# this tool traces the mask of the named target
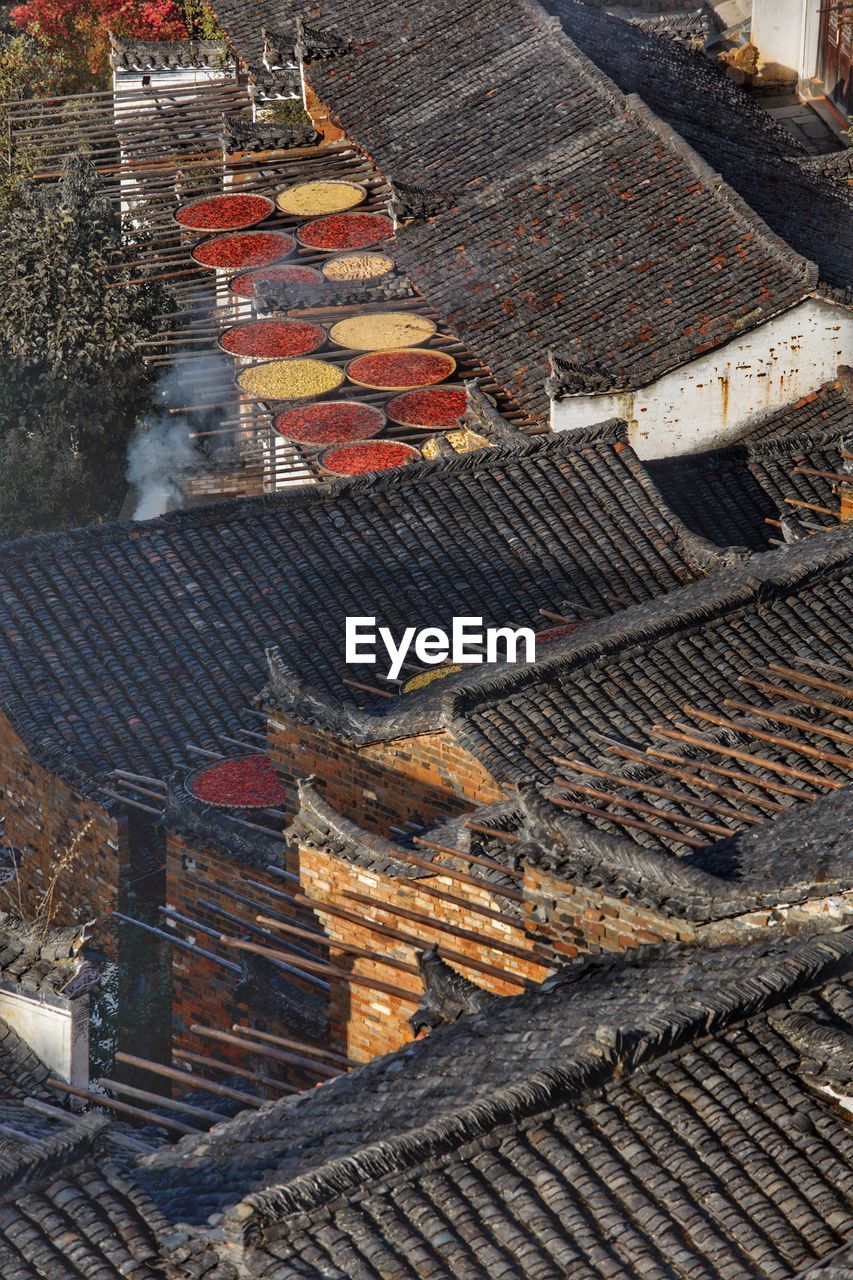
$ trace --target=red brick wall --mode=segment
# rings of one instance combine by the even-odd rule
[[[5,717],[0,714],[0,813],[6,816],[4,842],[23,851],[18,880],[0,889],[0,908],[32,915],[39,907],[60,863],[66,863],[55,884],[52,921],[59,924],[104,917],[116,907],[121,873],[128,863],[126,819],[108,815],[99,805],[79,796],[65,783],[36,763]]]
[[[664,942],[686,942],[709,945],[753,939],[763,930],[793,933],[812,926],[815,918],[821,918],[829,928],[847,918],[853,894],[814,898],[787,907],[758,909],[740,915],[707,922],[679,919],[570,881],[560,876],[528,864],[524,870],[524,891],[527,926],[530,936],[547,940],[566,957],[604,952],[620,952],[644,944]]]
[[[504,798],[499,787],[473,756],[455,743],[448,733],[441,731],[358,747],[348,747],[329,736],[286,721],[274,713],[269,724],[270,755],[278,767],[292,779],[316,775],[330,804],[340,813],[367,829],[387,836],[390,827],[411,820],[428,823]]]
[[[628,899],[611,897],[598,890],[585,887],[528,864],[523,875],[528,927],[532,935],[549,940],[557,950],[570,958],[580,954],[594,954],[607,951],[620,952],[642,944],[676,940],[693,941],[697,935],[697,927],[691,922],[671,918],[631,903]]]
[[[171,832],[167,837],[166,904],[188,919],[238,938],[250,932],[201,904],[204,900],[217,905],[241,921],[256,925],[256,916],[269,911],[289,915],[287,904],[247,882],[251,879],[272,890],[290,892],[289,883],[223,854],[193,847]],[[211,960],[175,945],[172,949],[173,1010],[173,1047],[212,1057],[299,1084],[307,1083],[304,1072],[286,1067],[270,1058],[249,1054],[226,1043],[198,1035],[190,1029],[195,1024],[230,1033],[235,1022],[257,1027],[257,1011],[249,1008],[235,993],[241,977]],[[179,922],[176,933],[224,960],[239,963],[240,953],[208,935]],[[293,1028],[280,1024],[265,1013],[261,1030],[293,1039],[309,1039]],[[203,880],[254,900],[255,906],[216,893],[199,882]],[[292,917],[295,924],[311,924],[311,919],[295,909]],[[301,984],[307,992],[323,1000],[323,991],[310,984]],[[251,940],[268,946],[260,937]],[[282,946],[288,945],[282,934]]]
[[[417,947],[373,932],[368,922],[373,920],[420,939],[423,949],[434,943],[522,978],[540,981],[548,973],[543,965],[493,949],[490,938],[531,951],[521,919],[516,926],[499,922],[425,892],[421,885],[439,887],[471,903],[502,912],[506,901],[485,888],[461,885],[439,874],[420,880],[390,877],[308,847],[299,847],[299,873],[306,895],[349,911],[366,923],[350,922],[315,908],[316,915],[331,941],[330,958],[335,965],[362,976],[369,977],[413,994],[408,998],[338,981],[333,985],[332,1014],[333,1040],[352,1058],[362,1061],[393,1051],[412,1039],[407,1019],[419,1002],[423,988],[419,977],[366,958],[356,957],[334,945],[337,941],[415,965]],[[518,994],[523,988],[500,978],[454,964],[465,977],[500,996]],[[404,919],[394,913],[397,906],[436,920],[436,927]],[[439,923],[448,923],[478,934],[479,942],[453,936],[439,927]],[[354,903],[345,896],[352,891],[377,900],[386,907]]]

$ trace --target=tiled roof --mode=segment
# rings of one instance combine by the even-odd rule
[[[160,1213],[116,1168],[104,1160],[103,1139],[109,1136],[109,1121],[96,1113],[62,1122],[47,1122],[31,1113],[9,1114],[8,1107],[0,1108],[0,1123],[18,1133],[22,1124],[26,1126],[19,1141],[5,1128],[0,1155],[0,1273],[4,1280],[122,1280],[156,1280],[164,1274],[158,1265],[161,1238],[169,1226]]]
[[[40,1098],[44,1101],[54,1101],[55,1097],[46,1087],[45,1082],[50,1074],[48,1069],[13,1028],[0,1017],[0,1091],[6,1100],[30,1097]]]
[[[0,983],[32,995],[65,995],[72,997],[83,994],[100,981],[98,968],[90,963],[80,954],[89,936],[88,926],[56,927],[44,928],[27,924],[7,913],[0,911]]]
[[[582,884],[606,896],[651,909],[657,914],[700,924],[742,918],[756,912],[804,906],[805,912],[794,912],[789,928],[799,927],[808,915],[810,900],[819,899],[835,920],[853,916],[853,906],[832,908],[826,900],[849,891],[851,879],[849,830],[853,814],[853,786],[808,803],[777,814],[763,812],[760,821],[684,857],[639,843],[632,831],[616,834],[594,827],[586,818],[564,810],[536,793],[528,796],[524,844],[512,848],[525,864],[547,868],[573,884]],[[681,804],[658,808],[659,820],[671,824],[676,813],[725,821],[726,805],[708,806],[718,795],[703,793],[701,779],[678,792],[671,775],[656,780],[669,785],[669,795],[680,794]],[[625,798],[651,799],[641,784],[646,777],[655,782],[654,770],[626,769],[620,773],[618,761],[612,790],[598,807],[619,813],[617,791]]]
[[[558,15],[568,36],[627,94],[636,93],[695,148],[770,226],[798,252],[818,265],[823,279],[836,286],[853,285],[853,191],[842,179],[849,166],[848,153],[812,160],[781,125],[704,53],[642,27],[630,24],[579,0],[548,0],[546,7]]]
[[[853,431],[853,369],[842,365],[838,377],[793,403],[774,410],[754,421],[742,439],[746,443],[753,444],[763,440],[780,440],[822,431],[830,438],[844,431]]]
[[[627,101],[533,0],[515,0],[485,9],[475,0],[449,6],[445,0],[408,0],[396,6],[391,26],[382,5],[369,9],[345,1],[327,4],[318,21],[353,39],[352,53],[309,65],[310,84],[389,177],[457,196],[457,206],[429,223],[403,228],[397,239],[397,258],[448,324],[487,361],[498,379],[536,416],[546,420],[549,407],[544,385],[549,347],[575,358],[586,368],[603,368],[610,387],[642,385],[799,300],[816,283],[809,267],[774,236],[679,138],[636,100]],[[217,17],[243,52],[256,46],[264,10],[250,13],[240,0],[219,0]],[[375,85],[382,83],[382,112],[375,111]]]
[[[839,506],[835,483],[827,476],[842,473],[845,463],[840,454],[848,437],[853,439],[853,401],[833,384],[816,395],[764,420],[758,430],[740,443],[720,449],[692,455],[648,461],[645,466],[667,502],[692,531],[723,547],[741,545],[764,551],[781,534],[767,520],[778,522],[781,516],[804,518],[813,526],[835,527]]]
[[[744,722],[743,737],[760,776],[767,758],[829,780],[828,786],[849,780],[849,769],[832,761],[853,757],[843,734],[847,721],[830,713],[815,719],[814,732],[820,739],[829,729],[828,760],[810,754],[805,765],[797,741],[788,747],[763,742],[760,735],[773,727],[762,722],[762,709],[776,715],[775,703],[740,683],[743,677],[764,678],[770,663],[825,673],[836,668],[846,672],[849,661],[847,617],[853,588],[853,542],[849,530],[839,529],[745,562],[647,606],[632,608],[613,620],[597,623],[562,644],[562,652],[538,664],[471,681],[457,691],[447,712],[454,731],[495,777],[506,782],[542,783],[554,778],[554,755],[569,751],[593,764],[600,762],[602,736],[643,750],[657,727],[680,723],[697,736],[727,738],[709,721],[703,723],[691,711]],[[756,704],[756,716],[746,718],[725,708],[726,697]]]
[[[427,1274],[447,1280],[522,1280],[569,1275],[587,1280],[662,1280],[675,1275],[705,1280],[785,1280],[853,1235],[853,1136],[831,1101],[813,1087],[839,1080],[833,1063],[812,1063],[805,1047],[828,1027],[843,1038],[853,1005],[850,974],[851,931],[798,942],[638,954],[606,964],[580,963],[535,992],[502,1001],[308,1094],[223,1125],[200,1140],[188,1139],[143,1161],[137,1177],[173,1219],[203,1224],[208,1213],[225,1209],[225,1239],[248,1245],[241,1262],[247,1277],[373,1280]]]
[[[219,735],[233,733],[267,675],[263,647],[277,643],[293,684],[342,711],[359,708],[343,676],[371,675],[374,669],[344,666],[344,615],[374,615],[391,627],[434,625],[457,614],[481,613],[488,624],[542,624],[539,608],[570,609],[574,603],[606,613],[629,601],[650,599],[698,576],[678,544],[683,529],[665,508],[619,426],[610,424],[572,438],[555,436],[420,466],[404,474],[369,477],[310,490],[177,513],[143,524],[102,526],[4,545],[0,559],[0,703],[39,762],[87,789],[97,775],[114,767],[162,777],[182,763],[186,742],[216,748]]]
[[[816,282],[809,267],[778,240],[688,146],[637,99],[626,101],[534,2],[519,0],[486,10],[474,2],[454,6],[410,0],[395,15],[395,34],[372,29],[370,15],[335,6],[335,21],[353,35],[356,49],[345,57],[309,66],[309,77],[319,96],[389,177],[456,194],[456,207],[426,223],[404,227],[398,235],[397,258],[442,317],[488,361],[497,379],[543,419],[549,404],[543,385],[549,348],[587,368],[603,369],[612,388],[643,385],[801,299]],[[383,110],[376,113],[373,86],[382,82]]]
[[[141,72],[156,70],[187,68],[224,69],[228,65],[233,66],[233,58],[227,40],[148,41],[128,38],[110,33],[111,54],[110,61],[114,69]]]

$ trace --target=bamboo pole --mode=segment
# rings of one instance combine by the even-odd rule
[[[838,519],[841,512],[801,500],[788,497],[785,497],[784,500],[786,504],[799,508],[806,509],[818,513],[827,515]]]
[[[741,781],[745,784],[778,794],[805,801],[810,801],[817,798],[817,793],[804,791],[772,779],[763,779],[747,772],[714,763],[708,760],[696,761],[696,767],[702,774],[706,773]],[[648,754],[657,758],[673,761],[684,761],[683,757],[671,752],[649,747]],[[761,797],[738,792],[742,799],[752,804],[760,804],[764,801],[763,807],[767,807],[775,803]],[[786,812],[787,806],[776,804],[775,811]]]
[[[358,1062],[340,1053],[283,1037],[255,1029],[242,1024],[236,1023],[230,1028],[233,1032],[247,1035],[270,1042],[284,1048],[293,1048],[309,1055],[317,1057],[346,1069],[358,1066]]]
[[[853,700],[853,687],[819,677],[788,667],[778,664],[772,663],[767,666],[768,671],[810,686],[833,692],[845,698]]]
[[[262,1074],[228,1063],[222,1062],[210,1057],[189,1051],[175,1049],[172,1056],[176,1059],[199,1065],[257,1083],[269,1088],[273,1088],[288,1094],[299,1094],[303,1091],[295,1086]],[[192,1076],[186,1076],[191,1080]]]
[[[318,914],[326,914],[355,924],[367,930],[403,943],[418,951],[424,950],[428,940],[365,916],[354,913],[332,904],[300,895],[295,895],[300,905],[311,904]],[[468,968],[480,973],[488,973],[494,967],[440,944],[437,950],[442,958],[464,968]],[[491,974],[516,985],[526,987],[526,981],[517,977],[510,978],[503,970],[498,970]]]
[[[845,707],[838,703],[829,703],[781,686],[747,677],[739,677],[739,682],[750,687],[754,688],[768,696],[778,696],[785,700],[810,707],[844,719],[853,719],[853,707]]]
[[[206,1027],[201,1024],[192,1024],[190,1030],[202,1039],[211,1039],[238,1048],[246,1053],[251,1053],[285,1065],[300,1066],[299,1056],[282,1051],[269,1044],[249,1039],[216,1029]],[[333,1069],[316,1061],[302,1060],[307,1064],[300,1069],[312,1071],[324,1077],[318,1083],[326,1083],[347,1073],[345,1069]]]
[[[667,827],[649,823],[645,821],[611,813],[579,802],[571,801],[555,796],[551,801],[559,807],[582,813],[587,816],[603,819],[613,824],[643,831],[662,839],[667,839],[673,842],[684,844],[692,848],[702,848],[707,845],[707,841],[691,837]]]
[[[387,957],[356,945],[332,939],[327,939],[327,947],[364,959],[416,976],[420,973],[416,966],[392,957]],[[259,923],[273,926],[282,932],[291,934],[298,937],[307,937],[315,940],[317,936],[313,931],[299,928],[267,916],[259,915],[255,918]]]
[[[58,1091],[83,1099],[99,1106],[133,1118],[147,1125],[155,1125],[180,1136],[200,1134],[203,1130],[180,1121],[160,1116],[119,1101],[49,1077],[45,1082],[46,1086]]]
[[[175,934],[162,930],[113,910],[112,916],[126,923],[131,924],[178,947],[199,955],[230,971],[238,974],[242,972],[239,966],[187,941]]]
[[[759,707],[733,699],[726,698],[723,705],[742,712],[759,715],[763,718],[793,728],[797,728],[820,737],[826,737],[843,744],[853,746],[853,736],[841,730],[836,729],[768,708]],[[853,767],[853,759],[849,763]]]
[[[388,914],[413,923],[422,924],[438,932],[444,932],[453,937],[479,944],[485,950],[496,951],[521,960],[534,963],[544,968],[553,967],[542,957],[525,948],[506,941],[481,934],[435,917],[425,915],[410,908],[403,907],[395,903],[387,903],[360,892],[345,890],[343,894],[344,898],[362,905],[373,907]],[[497,967],[495,977],[503,972]]]
[[[688,705],[682,708],[684,713],[703,720],[722,728],[731,730],[784,749],[790,750],[794,753],[833,764],[842,769],[851,769],[853,762],[847,757],[838,755],[810,745],[757,729],[743,723],[697,708],[693,708]],[[749,714],[765,714],[757,708],[749,707]],[[846,740],[848,735],[844,735],[842,740]],[[773,719],[772,715],[764,718]]]
[[[687,731],[669,728],[665,726],[653,726],[652,731],[656,736],[705,748],[709,753],[721,755],[750,763],[757,763],[760,768],[815,785],[832,789],[840,789],[844,784],[828,778],[763,758],[756,759],[754,753],[747,751],[725,746],[702,737],[695,731]],[[755,778],[755,785],[764,785]]]
[[[683,758],[672,753],[658,752],[653,749],[648,749],[647,754],[631,751],[627,748],[620,751],[611,746],[611,751],[621,758],[644,765],[666,776],[673,777],[692,784],[712,793],[776,813],[786,813],[786,806],[762,796],[752,796],[735,788],[709,782],[700,771],[701,766],[685,760],[683,768],[663,764],[649,757],[657,756],[674,761],[681,761]],[[740,776],[742,781],[752,782],[752,776],[735,770],[721,771],[722,776]],[[717,767],[704,763],[704,771],[715,772]]]
[[[728,828],[706,820],[690,817],[659,809],[655,806],[623,796],[561,778],[556,781],[561,791],[568,791],[623,808],[654,818],[663,817],[672,823],[722,837],[732,836],[736,833]]]
[[[121,1052],[116,1052],[116,1061],[162,1076],[167,1079],[177,1081],[189,1088],[195,1088],[242,1103],[258,1109],[264,1105],[262,1100],[227,1086],[214,1083],[187,1071],[183,1071]]]
[[[454,905],[463,907],[472,913],[495,921],[516,929],[521,927],[521,920],[508,915],[465,898],[454,895],[447,891],[436,886],[427,884],[423,879],[418,881],[418,892],[423,893]]]
[[[293,1066],[305,1071],[309,1071],[325,1079],[335,1078],[345,1072],[346,1068],[328,1063],[301,1053],[271,1048],[267,1045],[199,1024],[192,1024],[190,1030],[202,1038],[212,1038],[238,1047],[248,1052],[257,1053],[288,1066]]]
[[[582,762],[556,756],[552,758],[557,764],[620,786],[645,792],[687,807],[691,807],[752,825],[763,820],[726,806],[703,800],[683,792],[676,792],[649,782],[625,778],[594,767]],[[619,796],[613,798],[619,803]]]
[[[490,858],[440,844],[420,836],[415,835],[412,842],[419,846],[457,859],[499,873],[517,881],[523,880],[523,875],[513,868],[509,868]],[[442,864],[430,863],[434,866]]]
[[[224,1118],[219,1114],[198,1106],[175,1100],[168,1096],[160,1095],[136,1088],[120,1082],[115,1081],[106,1077],[101,1077],[99,1082],[101,1086],[112,1090],[135,1100],[163,1106],[179,1114],[185,1114],[193,1118],[214,1123],[218,1123]]]
[[[520,842],[521,838],[518,834],[511,832],[503,831],[497,828],[484,825],[472,820],[468,820],[464,824],[466,828],[474,831],[506,842],[513,843]]]
[[[409,992],[376,979],[366,977],[351,971],[342,969],[328,962],[307,960],[292,953],[275,950],[221,934],[220,942],[235,949],[251,952],[272,959],[282,960],[296,967],[303,967],[309,973],[326,973],[351,985],[361,986],[416,1004],[420,1001]]]

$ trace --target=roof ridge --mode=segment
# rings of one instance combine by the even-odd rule
[[[795,944],[758,974],[714,990],[713,997],[676,999],[661,1017],[648,1018],[645,1026],[627,1028],[601,1028],[585,1048],[564,1064],[535,1071],[532,1075],[440,1118],[386,1140],[373,1141],[354,1155],[339,1156],[285,1184],[249,1194],[225,1213],[225,1235],[239,1246],[257,1244],[266,1226],[290,1214],[310,1211],[367,1181],[406,1170],[438,1154],[458,1149],[462,1144],[503,1124],[526,1118],[579,1095],[637,1067],[681,1047],[700,1036],[714,1034],[747,1017],[754,1016],[850,968],[853,951],[853,929],[846,928]],[[669,954],[672,948],[641,948],[625,959],[625,964],[646,964],[654,955]],[[531,996],[508,997],[523,1001]],[[755,951],[747,943],[742,951]],[[714,948],[735,951],[739,948]]]
[[[348,497],[394,490],[401,492],[442,481],[449,476],[478,470],[491,471],[549,451],[560,456],[591,446],[618,443],[629,444],[627,424],[618,419],[610,419],[573,432],[544,432],[510,443],[465,454],[423,461],[401,470],[380,471],[350,478],[343,477],[330,483],[223,501],[204,506],[177,510],[145,521],[114,521],[0,542],[5,566],[16,558],[25,559],[34,553],[41,556],[55,548],[67,549],[76,544],[93,545],[157,535],[160,531],[212,525],[221,521],[231,524],[250,518],[253,511],[280,508],[291,510],[336,503]]]
[[[91,1155],[99,1139],[111,1122],[107,1116],[93,1112],[80,1117],[54,1134],[13,1151],[0,1152],[0,1200],[19,1193],[24,1186],[30,1191],[33,1184],[45,1178],[55,1181],[65,1171]]]
[[[780,885],[765,880],[729,879],[690,860],[640,844],[628,836],[605,831],[555,806],[550,798],[533,787],[523,787],[526,817],[522,831],[523,845],[515,847],[521,859],[552,871],[565,872],[598,889],[610,885],[620,897],[627,892],[631,900],[676,917],[704,923],[728,919],[750,912],[801,903],[817,893],[823,898],[844,891],[846,883],[825,878],[823,871]],[[764,826],[764,838],[772,845],[778,825],[799,821],[799,814],[789,810]],[[726,844],[739,844],[743,832],[708,843],[707,850]],[[824,807],[835,802],[835,792],[817,799],[814,804]]]
[[[297,781],[299,808],[283,834],[295,842],[324,849],[331,847],[334,853],[362,862],[367,862],[388,874],[410,879],[419,878],[427,873],[397,858],[398,846],[392,841],[360,826],[337,810],[317,787],[316,778],[312,775]],[[428,851],[423,851],[422,856],[428,858]]]
[[[853,558],[850,529],[838,528],[786,547],[755,554],[736,565],[711,574],[707,579],[686,585],[648,603],[640,604],[584,629],[579,640],[569,637],[563,652],[540,662],[474,678],[446,693],[442,711],[443,723],[452,724],[461,743],[470,747],[480,739],[467,720],[475,707],[506,697],[629,646],[649,644],[666,635],[758,601],[769,590],[781,591],[804,585],[812,575],[840,568]]]

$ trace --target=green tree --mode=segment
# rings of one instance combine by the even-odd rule
[[[125,491],[124,462],[126,443],[138,416],[149,406],[152,376],[140,358],[137,342],[156,328],[155,315],[168,307],[168,297],[160,284],[129,284],[128,248],[115,207],[103,190],[92,165],[82,156],[67,159],[62,180],[56,184],[24,185],[6,219],[0,273],[0,535],[8,537],[84,523],[116,514]]]

